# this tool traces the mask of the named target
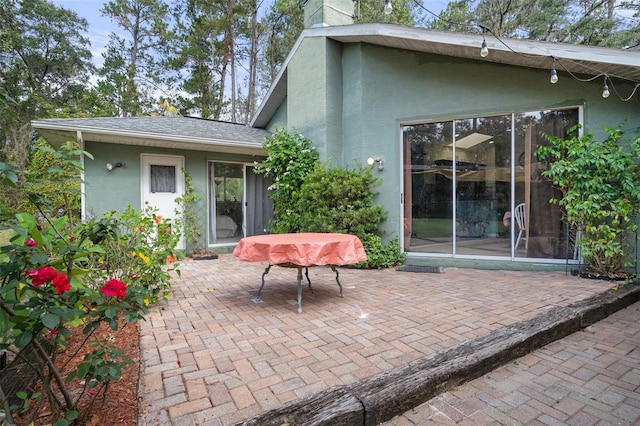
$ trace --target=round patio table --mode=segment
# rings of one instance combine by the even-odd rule
[[[329,266],[336,274],[336,281],[340,289],[340,296],[344,297],[343,290],[339,280],[339,274],[336,266],[353,264],[367,259],[363,246],[358,237],[352,235],[335,233],[292,233],[288,234],[271,234],[248,237],[241,239],[232,254],[242,261],[259,262],[268,262],[268,266],[262,274],[262,282],[256,297],[251,300],[257,303],[262,302],[261,293],[265,283],[265,277],[272,266],[293,267],[297,268],[298,313],[302,312],[301,302],[302,296],[302,271],[304,267],[306,277],[311,289],[311,283],[308,273],[308,268],[316,266]]]

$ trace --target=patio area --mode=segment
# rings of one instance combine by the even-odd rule
[[[361,270],[340,268],[340,280],[346,297],[340,298],[334,274],[328,267],[309,268],[312,291],[303,280],[302,313],[297,313],[296,269],[273,267],[266,277],[261,303],[252,303],[267,264],[241,262],[228,253],[209,261],[183,261],[180,267],[183,275],[174,277],[170,300],[151,310],[141,328],[140,425],[229,425],[338,385],[350,384],[453,346],[472,338],[486,335],[497,329],[532,317],[553,307],[569,305],[613,288],[617,283],[576,278],[563,272],[520,272],[446,268],[443,273],[417,273],[388,270]]]

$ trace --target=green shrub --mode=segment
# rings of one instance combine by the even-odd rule
[[[380,236],[372,234],[366,234],[359,237],[363,244],[367,253],[368,260],[352,265],[356,268],[367,269],[381,269],[390,267],[401,264],[406,260],[406,254],[402,252],[398,239],[394,238],[389,244],[384,245]]]
[[[296,194],[308,173],[312,170],[317,163],[319,156],[313,147],[309,139],[298,133],[278,129],[264,142],[263,147],[267,155],[266,159],[255,165],[254,172],[268,177],[272,177],[274,182],[270,187],[275,219],[270,225],[269,231],[273,233],[282,233],[297,232],[300,226],[300,218],[298,213],[292,205],[295,201]]]
[[[24,174],[24,186],[23,193],[18,204],[18,211],[31,213],[58,214],[64,209],[69,209],[67,213],[76,218],[80,218],[81,203],[79,161],[80,151],[76,143],[68,142],[62,146],[59,152],[55,150],[43,139],[39,139],[36,143],[36,148],[32,151],[31,160]],[[76,155],[77,164],[73,164],[62,156],[72,157]],[[65,191],[60,190],[61,185],[65,185]],[[34,203],[34,197],[37,197],[37,203]]]
[[[547,169],[542,175],[552,180],[553,184],[561,190],[563,198],[549,200],[564,207],[566,221],[574,228],[582,230],[582,234],[577,242],[582,248],[582,253],[590,268],[590,273],[611,277],[625,275],[625,266],[629,266],[629,258],[633,247],[632,238],[637,228],[636,218],[640,207],[640,171],[638,163],[640,156],[640,137],[626,143],[623,132],[619,129],[605,128],[609,136],[598,142],[591,133],[565,139],[557,137],[547,136],[550,145],[539,147],[535,153],[536,157],[547,164]],[[577,134],[576,127],[568,131]]]
[[[374,177],[370,169],[361,168],[353,170],[317,165],[306,177],[299,190],[295,194],[295,210],[299,212],[300,220],[299,232],[331,232],[346,233],[361,236],[368,234],[380,234],[379,225],[385,221],[387,216],[383,207],[373,204],[376,193],[373,188],[379,184],[380,180]]]
[[[353,234],[359,237],[363,244],[369,260],[356,265],[362,268],[383,268],[402,263],[405,258],[396,239],[386,246],[382,242],[380,225],[386,220],[387,214],[383,206],[373,205],[376,195],[375,188],[381,181],[371,173],[371,168],[343,169],[319,164],[317,152],[311,146],[311,141],[301,135],[278,130],[272,136],[264,145],[268,158],[255,166],[256,173],[274,177],[271,196],[274,201],[274,218],[270,224],[269,231],[273,233],[321,232]]]
[[[79,158],[81,152],[76,142],[66,142],[59,151],[54,150],[44,139],[38,139],[31,153],[30,163],[22,173],[11,169],[14,177],[12,181],[13,185],[0,185],[0,199],[4,200],[0,205],[0,223],[10,223],[17,213],[26,212],[34,214],[40,213],[54,215],[59,214],[62,209],[69,209],[64,213],[72,215],[75,219],[79,218],[81,207],[80,182],[80,174],[81,166]],[[0,177],[9,170],[7,163],[1,163]],[[93,159],[89,154],[84,158]],[[64,191],[59,189],[64,186]]]

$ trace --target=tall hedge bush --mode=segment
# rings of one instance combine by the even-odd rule
[[[358,167],[351,170],[333,167],[328,163],[320,164],[317,153],[312,146],[310,140],[299,134],[278,130],[264,143],[264,148],[267,153],[267,159],[256,165],[255,172],[274,178],[270,196],[274,202],[274,218],[269,227],[271,233],[322,232],[344,233],[358,236],[362,241],[369,260],[356,265],[363,268],[380,268],[392,266],[404,262],[404,257],[396,238],[387,245],[382,242],[382,231],[379,226],[387,219],[387,213],[383,206],[373,204],[377,193],[374,188],[380,184],[380,179],[374,177],[370,168]]]
[[[377,193],[373,190],[379,183],[379,179],[375,178],[369,169],[360,169],[350,170],[318,164],[306,177],[299,190],[295,202],[295,207],[301,218],[300,230],[307,232],[340,232],[363,236],[367,234],[379,234],[379,225],[386,220],[387,214],[382,206],[372,204]]]

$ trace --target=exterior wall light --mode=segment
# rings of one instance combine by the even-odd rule
[[[380,171],[384,170],[384,168],[383,159],[379,158],[368,157],[367,164],[371,166],[372,166],[377,163],[378,165],[378,170]]]
[[[114,164],[110,163],[107,163],[106,166],[107,170],[110,171],[116,168],[124,167],[127,164],[120,162],[118,162]]]

